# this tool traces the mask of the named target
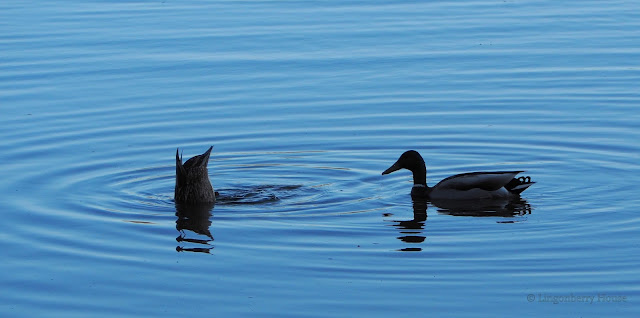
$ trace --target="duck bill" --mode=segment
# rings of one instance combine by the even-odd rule
[[[399,170],[403,168],[396,162],[390,167],[383,172],[382,171],[382,175],[390,174],[391,173]]]

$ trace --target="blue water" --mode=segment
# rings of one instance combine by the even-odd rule
[[[458,317],[517,316],[636,317],[640,298],[640,219],[637,180],[640,170],[640,90],[640,4],[632,1],[589,1],[559,3],[555,1],[367,2],[311,2],[163,1],[153,2],[57,1],[5,1],[0,4],[0,158],[3,259],[0,263],[0,317],[152,317],[181,315],[223,317],[387,317],[453,314]],[[425,157],[430,185],[452,174],[474,171],[523,170],[537,183],[524,192],[518,207],[451,208],[411,201],[409,172],[380,175],[407,149],[416,149]],[[208,174],[221,199],[212,209],[186,220],[173,202],[175,151],[179,146],[187,159],[213,145]]]

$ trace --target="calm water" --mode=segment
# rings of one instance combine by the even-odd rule
[[[141,2],[71,1],[6,1],[0,4],[0,105],[2,242],[0,317],[174,316],[247,317],[386,317],[436,315],[455,312],[457,317],[500,316],[631,317],[638,314],[640,298],[640,223],[638,185],[640,150],[640,3],[633,1],[483,1],[408,3],[322,1],[315,3],[173,1]],[[525,170],[537,183],[525,192],[520,208],[459,209],[412,203],[409,193],[412,182],[409,172],[379,175],[407,149],[418,149],[427,161],[429,185],[455,173],[489,170]],[[212,183],[222,197],[212,210],[187,219],[172,203],[175,148],[183,148],[185,158],[204,152],[211,144],[214,148],[209,166]]]

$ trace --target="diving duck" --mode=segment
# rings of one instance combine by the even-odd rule
[[[514,197],[518,197],[521,193],[534,183],[529,176],[516,178],[514,177],[523,171],[472,172],[454,175],[446,178],[441,181],[431,188],[426,183],[426,170],[425,163],[421,155],[416,151],[410,150],[403,153],[397,161],[390,167],[382,172],[382,176],[401,169],[409,169],[413,174],[414,183],[411,193],[412,197],[423,197],[433,199],[460,200],[497,199]]]
[[[176,178],[174,198],[176,203],[192,204],[211,203],[216,201],[215,193],[209,179],[207,167],[211,151],[213,147],[211,146],[205,153],[192,157],[183,164],[181,157],[176,150]]]

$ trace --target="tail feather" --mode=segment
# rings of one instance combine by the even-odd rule
[[[526,177],[513,178],[509,183],[504,186],[508,191],[515,194],[519,194],[525,190],[530,186],[536,182],[532,182],[530,177],[528,176],[524,176]]]

